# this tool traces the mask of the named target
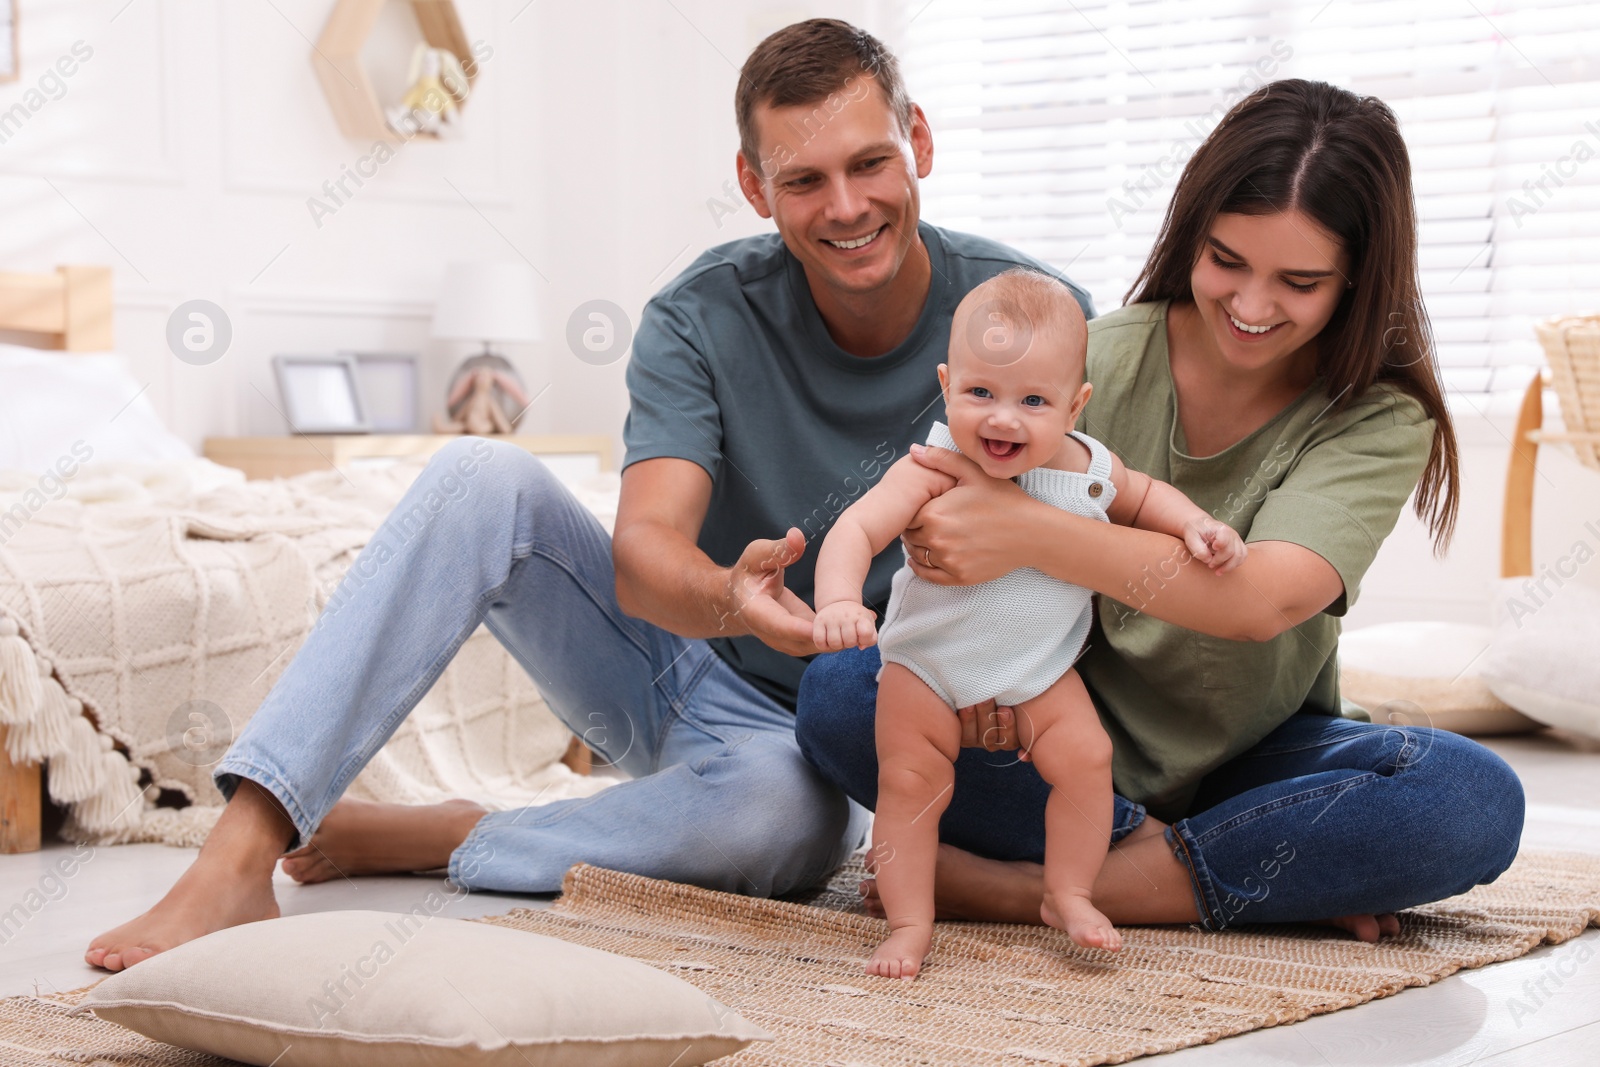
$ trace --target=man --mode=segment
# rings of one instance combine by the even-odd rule
[[[93,941],[86,961],[115,971],[211,930],[279,914],[269,879],[286,846],[285,871],[303,883],[366,873],[447,869],[465,888],[552,893],[576,861],[754,895],[783,893],[820,881],[862,840],[866,817],[804,762],[794,739],[792,709],[811,640],[812,540],[936,419],[937,378],[955,305],[977,283],[1012,266],[1046,267],[995,243],[922,225],[917,182],[932,170],[933,142],[924,114],[907,97],[894,59],[874,37],[836,20],[809,20],[762,41],[742,68],[736,100],[742,146],[735,165],[745,197],[779,232],[710,249],[646,306],[628,372],[627,454],[614,543],[535,458],[510,446],[469,437],[440,451],[384,526],[414,515],[429,492],[451,500],[405,536],[373,540],[401,546],[362,570],[373,575],[321,621],[215,772],[229,803],[193,866],[152,910]],[[529,671],[556,714],[632,779],[586,799],[492,814],[465,800],[419,807],[338,800],[345,788],[482,621]],[[882,607],[898,549],[875,560],[865,594]]]

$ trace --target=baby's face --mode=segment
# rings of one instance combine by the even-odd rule
[[[1087,397],[1081,374],[1082,352],[1062,353],[1059,338],[1041,334],[1033,337],[1026,354],[1006,362],[992,361],[972,352],[962,331],[953,329],[948,364],[939,366],[940,383],[945,395],[947,422],[953,439],[962,452],[976,461],[989,476],[1008,479],[1052,461],[1063,446],[1066,433],[1070,432]]]

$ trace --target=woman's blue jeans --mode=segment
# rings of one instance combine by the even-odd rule
[[[704,640],[687,639],[622,613],[616,601],[610,537],[537,458],[511,444],[464,437],[439,451],[359,556],[301,648],[213,773],[226,797],[247,777],[276,796],[296,826],[296,843],[304,843],[351,782],[438,678],[464,641],[483,623],[532,677],[552,711],[599,753],[632,777],[595,795],[485,815],[450,858],[449,878],[465,888],[523,892],[557,892],[567,869],[578,862],[762,897],[807,887],[827,877],[863,839],[868,818],[804,760],[793,736],[793,714],[738,675]]]
[[[1166,841],[1189,873],[1201,925],[1214,931],[1236,923],[1308,921],[1352,914],[1384,913],[1449,897],[1495,879],[1516,856],[1524,815],[1523,789],[1511,767],[1482,745],[1443,730],[1383,725],[1306,713],[1294,715],[1250,750],[1206,775],[1188,812],[1165,830]],[[873,730],[879,653],[873,648],[822,655],[812,662],[801,683],[796,733],[803,753],[824,775],[866,808],[875,808],[878,778]],[[954,794],[939,827],[942,842],[994,859],[1042,861],[1045,843],[1044,814],[1049,787],[1030,763],[1019,762],[1014,753],[966,749],[957,761]],[[1143,806],[1116,795],[1111,842],[1126,836],[1146,818]]]

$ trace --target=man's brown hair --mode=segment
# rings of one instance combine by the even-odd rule
[[[740,72],[735,101],[741,151],[749,165],[764,177],[772,176],[763,169],[753,116],[757,106],[783,107],[820,102],[841,91],[853,77],[864,76],[874,79],[888,102],[904,134],[911,128],[911,105],[894,55],[874,36],[842,20],[819,18],[792,24],[766,37],[750,54]]]

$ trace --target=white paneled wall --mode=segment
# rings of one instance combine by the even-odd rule
[[[549,383],[526,424],[533,432],[619,432],[626,409],[622,362],[596,367],[574,358],[565,344],[567,317],[583,301],[607,298],[635,316],[649,295],[708,245],[765,228],[748,208],[718,225],[705,204],[731,174],[736,141],[731,104],[738,63],[762,34],[822,6],[651,0],[457,0],[467,37],[488,50],[458,141],[413,141],[386,152],[340,135],[315,79],[310,56],[333,0],[22,0],[22,79],[0,87],[0,116],[21,102],[20,121],[0,122],[0,269],[45,271],[62,262],[110,263],[116,270],[117,340],[172,429],[196,447],[206,435],[284,432],[269,360],[276,353],[361,349],[424,352],[424,397],[440,397],[452,363],[474,346],[431,342],[427,330],[441,267],[453,259],[524,258],[540,272],[541,341],[507,349],[535,392]],[[219,303],[232,319],[233,344],[221,362],[194,368],[171,357],[164,340],[167,315],[194,297]],[[399,92],[417,33],[407,4],[387,5],[364,54],[380,96]],[[56,81],[47,72],[77,48],[73,74]],[[866,2],[833,6],[829,12],[862,19]]]
[[[1508,593],[1499,587],[1502,507],[1505,475],[1519,397],[1502,394],[1453,397],[1463,477],[1462,506],[1456,536],[1444,560],[1435,559],[1425,526],[1408,507],[1368,573],[1358,601],[1345,620],[1345,629],[1385,622],[1421,619],[1492,625],[1497,601],[1503,603]],[[1554,445],[1540,448],[1534,498],[1534,571],[1545,578],[1544,592],[1559,597],[1563,581],[1600,588],[1600,473],[1582,467],[1567,449]],[[1548,390],[1545,395],[1546,430],[1562,430],[1557,399]]]
[[[626,410],[622,361],[597,367],[573,357],[564,338],[572,309],[591,299],[609,299],[635,317],[647,298],[705,247],[770,227],[729,193],[736,147],[732,100],[738,64],[761,35],[797,19],[821,13],[857,21],[894,42],[903,33],[884,19],[899,5],[873,0],[821,4],[762,0],[457,0],[469,39],[489,49],[459,141],[406,143],[380,164],[371,145],[340,136],[315,79],[309,55],[333,0],[22,0],[20,81],[0,88],[0,270],[48,270],[60,262],[109,263],[116,269],[117,338],[168,424],[195,447],[208,435],[283,432],[269,363],[273,354],[354,349],[424,352],[424,396],[439,397],[451,366],[467,347],[428,339],[432,300],[443,263],[457,259],[526,258],[545,278],[537,293],[544,338],[508,349],[534,391],[549,385],[528,418],[532,432],[619,433]],[[1350,625],[1407,617],[1487,618],[1498,556],[1499,502],[1510,410],[1497,418],[1463,417],[1467,499],[1457,544],[1445,562],[1433,563],[1416,523],[1404,519],[1368,579]],[[1542,559],[1566,552],[1600,510],[1600,480],[1562,455],[1548,455],[1539,487],[1538,548]],[[165,348],[165,323],[173,307],[195,297],[219,302],[233,320],[233,346],[221,361],[201,368],[180,363]],[[404,2],[386,8],[365,54],[380,93],[399,87],[416,33]],[[74,73],[55,81],[46,73],[65,55]]]

